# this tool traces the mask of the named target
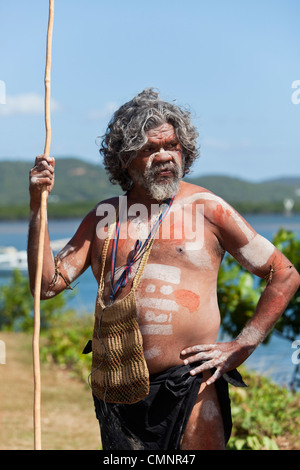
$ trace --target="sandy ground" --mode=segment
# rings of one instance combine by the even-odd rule
[[[90,388],[76,379],[72,379],[67,372],[41,364],[42,395],[41,412],[42,450],[99,450],[101,446],[99,426],[95,416],[93,403]],[[32,360],[31,337],[21,333],[0,333],[0,340],[5,341],[6,351],[6,364],[0,364],[0,450],[32,450],[34,446],[33,415],[33,383]]]

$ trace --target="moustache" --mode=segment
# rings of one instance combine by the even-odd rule
[[[148,176],[155,176],[159,175],[162,171],[171,171],[175,176],[179,175],[180,171],[180,167],[177,163],[173,162],[170,162],[166,163],[158,163],[154,166],[151,166],[148,171]]]

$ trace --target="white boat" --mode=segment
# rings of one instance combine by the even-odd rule
[[[12,246],[8,246],[6,247],[0,247],[0,273],[5,274],[11,272],[15,269],[21,270],[19,271],[23,272],[28,272],[27,254],[27,250],[18,250]],[[55,240],[51,243],[51,247],[54,252],[60,251],[67,243],[69,239],[63,239],[59,240]]]
[[[27,254],[26,250],[22,250],[18,251],[15,247],[0,247],[0,272],[3,273],[7,272],[11,272],[15,269],[22,271],[27,271]]]

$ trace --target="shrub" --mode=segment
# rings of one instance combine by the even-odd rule
[[[92,338],[93,324],[93,316],[89,314],[80,315],[74,311],[67,311],[59,317],[55,317],[51,323],[51,328],[48,329],[41,349],[41,360],[55,363],[64,368],[70,370],[72,374],[86,382],[91,368],[91,354],[83,355],[82,352],[87,342]]]

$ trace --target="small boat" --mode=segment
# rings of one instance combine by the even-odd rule
[[[8,272],[12,272],[15,268],[23,272],[27,270],[27,250],[22,250],[18,251],[15,247],[0,247],[0,273],[3,274]]]
[[[18,250],[12,246],[7,246],[5,247],[0,247],[0,274],[4,274],[11,273],[14,269],[18,269],[22,272],[28,272],[27,255],[27,250]],[[54,252],[60,251],[67,243],[69,239],[63,239],[59,240],[55,240],[51,243],[51,247]]]

